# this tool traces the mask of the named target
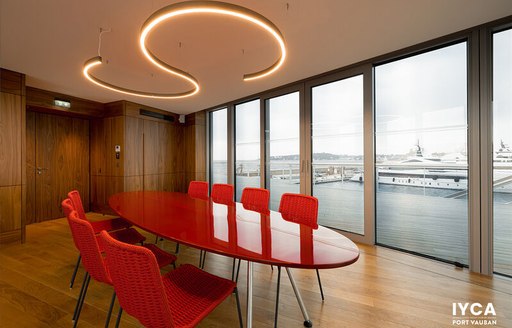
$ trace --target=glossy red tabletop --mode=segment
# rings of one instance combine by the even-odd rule
[[[288,267],[305,268],[332,268],[344,266],[354,263],[359,258],[359,249],[352,241],[337,232],[321,226],[316,229],[284,220],[280,213],[271,211],[270,215],[265,215],[244,209],[242,204],[236,203],[229,205],[217,204],[208,199],[194,199],[183,193],[151,191],[117,193],[109,199],[109,206],[119,215],[140,228],[177,242],[215,253],[256,262]]]

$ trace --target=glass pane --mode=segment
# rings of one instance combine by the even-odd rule
[[[282,194],[287,192],[300,193],[300,153],[299,130],[299,92],[286,95],[266,100],[266,150],[267,154],[266,159],[266,186],[270,191],[271,195],[270,206],[271,210],[278,210],[280,199]]]
[[[494,184],[493,188],[494,208],[494,271],[512,276],[512,147],[512,33],[511,29],[494,34],[493,39],[493,121],[494,170],[493,175]]]
[[[377,243],[453,262],[468,264],[468,197],[467,128],[467,57],[466,42],[377,66],[375,70],[376,110],[376,173],[378,180],[376,189]]]
[[[210,152],[211,156],[210,171],[210,185],[217,183],[227,183],[227,108],[219,110],[210,113],[211,125],[211,142],[210,146],[211,148]]]
[[[364,219],[363,166],[363,75],[349,78],[312,88],[312,169],[313,195],[319,199],[319,223],[328,226],[364,235]]]
[[[251,187],[260,188],[260,104],[259,99],[241,104],[235,106],[235,148],[235,167],[236,201],[240,201],[242,192],[245,187]]]

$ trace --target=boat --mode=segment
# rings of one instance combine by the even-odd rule
[[[378,183],[382,184],[429,188],[459,190],[468,190],[468,180],[467,176],[468,172],[467,159],[466,155],[460,153],[448,154],[442,158],[428,157],[424,156],[421,146],[417,142],[415,156],[411,157],[406,160],[396,163],[388,163],[378,165]],[[508,146],[500,139],[500,146],[494,155],[494,192],[512,192],[512,152]],[[363,172],[362,170],[351,177],[349,181],[363,183],[364,181]]]
[[[416,151],[414,155],[406,160],[395,163],[389,163],[378,166],[378,183],[383,184],[440,189],[463,190],[468,189],[467,172],[467,157],[463,154],[459,153],[441,158],[424,156],[423,150],[418,141],[416,145]],[[353,175],[350,181],[364,183],[363,171],[361,171]]]

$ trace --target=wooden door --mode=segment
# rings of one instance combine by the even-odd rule
[[[63,217],[60,204],[70,190],[77,189],[81,195],[85,210],[89,211],[89,121],[83,119],[40,113],[29,112],[27,122],[27,203],[27,223],[31,223]]]

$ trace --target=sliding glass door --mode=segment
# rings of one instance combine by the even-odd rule
[[[280,199],[282,194],[287,192],[300,193],[301,170],[300,133],[300,97],[299,92],[293,92],[288,94],[267,99],[265,103],[266,126],[265,130],[266,140],[266,188],[270,190],[271,197],[270,202],[270,206],[271,210],[278,210]]]
[[[316,86],[311,88],[312,133],[311,137],[312,147],[312,171],[311,178],[313,195],[319,199],[319,224],[363,235],[364,231],[364,197],[363,162],[364,158],[363,139],[363,109],[364,105],[363,92],[363,74]]]
[[[503,274],[512,276],[512,28],[493,34],[493,41],[493,107],[493,186],[494,240],[494,271]]]
[[[236,188],[235,195],[236,201],[240,201],[242,192],[245,187],[251,187],[260,188],[260,145],[260,99],[251,101],[235,105],[235,182]]]
[[[468,265],[468,213],[467,84],[467,42],[456,44],[383,64],[375,67],[375,135],[376,145],[375,154],[376,176],[376,241],[380,244],[447,261]]]
[[[512,277],[512,24],[508,19],[454,35],[451,42],[446,38],[431,42],[428,50],[424,44],[356,65],[310,78],[282,88],[254,95],[253,101],[233,101],[220,108],[208,112],[209,140],[209,183],[233,183],[236,187],[236,200],[240,200],[243,187],[266,187],[271,193],[270,208],[278,211],[281,195],[286,192],[314,195],[319,201],[319,224],[337,229],[356,241],[377,244],[463,266],[482,273],[496,272]]]
[[[216,183],[228,183],[227,166],[228,140],[227,133],[227,108],[223,108],[209,113],[210,117],[210,186]]]

